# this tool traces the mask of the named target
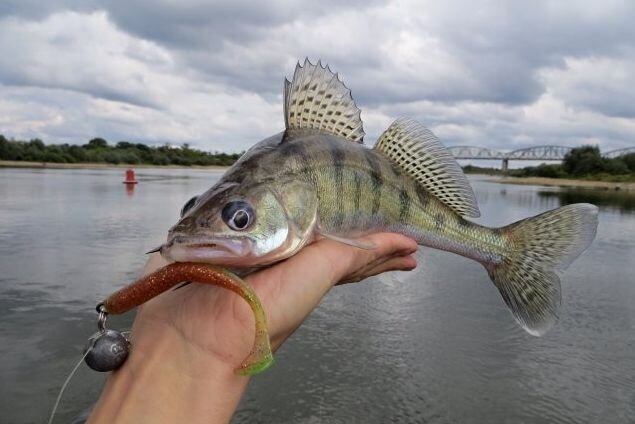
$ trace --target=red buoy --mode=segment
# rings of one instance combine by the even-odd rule
[[[135,178],[135,171],[132,169],[127,169],[125,173],[125,180],[122,182],[125,184],[137,184],[138,182]]]

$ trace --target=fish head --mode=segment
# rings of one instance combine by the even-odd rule
[[[181,219],[169,230],[167,242],[161,247],[161,254],[169,260],[180,262],[201,262],[240,268],[263,266],[287,258],[312,240],[317,214],[317,202],[315,194],[305,184],[292,182],[288,184],[265,184],[261,183],[249,185],[226,183],[216,187],[199,197],[191,199],[184,207]]]

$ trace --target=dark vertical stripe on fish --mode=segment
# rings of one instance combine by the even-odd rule
[[[290,142],[285,145],[285,149],[284,151],[287,157],[293,157],[297,163],[298,169],[298,173],[303,175],[310,172],[311,168],[309,157],[303,144],[302,143]]]
[[[334,143],[330,145],[330,153],[332,158],[335,183],[336,212],[334,218],[334,226],[336,229],[340,229],[343,223],[344,215],[343,204],[344,200],[343,185],[343,171],[345,159],[345,151],[341,148],[339,143]]]
[[[411,201],[409,193],[406,189],[402,188],[400,191],[400,195],[399,197],[400,201],[399,220],[400,223],[405,223],[408,216]]]
[[[441,230],[445,222],[445,216],[441,213],[437,213],[434,218],[435,225],[435,229],[437,230]]]
[[[381,170],[380,165],[373,151],[369,149],[364,149],[365,157],[370,169],[371,185],[372,185],[371,189],[374,195],[373,199],[371,215],[376,215],[379,210],[381,202],[381,189],[383,182],[381,175]]]
[[[473,226],[473,224],[471,222],[464,219],[460,217],[459,218],[458,223],[460,227],[468,228]]]
[[[402,170],[401,166],[396,163],[392,161],[390,161],[391,168],[393,172],[396,176],[401,176],[402,172]]]
[[[423,187],[417,186],[416,189],[419,200],[420,203],[422,207],[426,207],[429,204],[430,200],[430,195]]]
[[[361,177],[358,172],[354,172],[353,177],[353,194],[354,210],[351,218],[352,220],[352,226],[356,228],[359,224],[359,218],[362,214],[360,209],[361,205],[362,185]]]

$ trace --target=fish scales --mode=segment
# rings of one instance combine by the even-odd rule
[[[429,200],[424,203],[420,202],[420,188],[407,176],[396,173],[391,163],[370,149],[357,145],[343,142],[337,138],[323,135],[313,135],[299,138],[281,147],[279,151],[269,151],[266,156],[257,158],[259,163],[275,163],[278,172],[273,177],[269,165],[258,170],[263,173],[261,180],[268,175],[278,183],[286,178],[295,180],[304,179],[315,186],[318,197],[318,221],[322,229],[334,235],[360,236],[378,231],[398,231],[411,236],[421,244],[440,249],[452,251],[474,259],[497,259],[505,248],[505,239],[488,228],[466,221],[441,202],[425,193],[423,197]],[[438,226],[439,216],[443,219],[444,225]],[[295,156],[301,151],[301,157]]]
[[[325,135],[309,135],[295,140],[252,160],[262,164],[274,164],[275,173],[269,165],[252,167],[252,176],[262,180],[269,178],[278,182],[284,179],[304,179],[315,186],[319,206],[318,215],[321,228],[335,235],[351,235],[351,230],[355,230],[354,236],[358,236],[378,231],[397,231],[406,233],[423,245],[456,252],[474,259],[491,258],[497,259],[505,248],[505,239],[489,229],[465,220],[428,193],[421,193],[421,188],[408,176],[396,173],[391,163],[372,150],[355,144],[343,142],[336,137]],[[408,213],[402,213],[404,192],[412,205],[408,205]],[[358,208],[356,205],[355,180],[360,182]],[[438,216],[444,217],[444,225],[438,226]],[[345,219],[355,217],[354,223]],[[423,204],[421,198],[427,199]]]
[[[498,228],[488,228],[465,219],[480,215],[474,194],[459,165],[431,131],[411,119],[397,119],[380,136],[372,149],[361,144],[365,134],[360,114],[348,88],[326,67],[305,61],[303,66],[298,64],[292,81],[285,81],[284,102],[285,130],[260,142],[247,151],[211,189],[187,202],[182,211],[182,218],[170,230],[167,241],[159,250],[168,260],[207,262],[249,272],[288,258],[316,239],[325,237],[357,247],[370,248],[355,237],[382,231],[396,232],[411,237],[421,245],[449,251],[473,259],[482,264],[518,323],[532,335],[542,335],[557,319],[561,296],[558,272],[563,270],[589,246],[597,229],[597,206],[586,204],[569,205]]]

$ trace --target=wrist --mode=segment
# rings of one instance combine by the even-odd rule
[[[152,338],[146,336],[133,339],[133,344],[129,358],[121,368],[110,376],[100,399],[91,416],[90,423],[113,422],[161,422],[218,423],[229,422],[249,381],[248,377],[236,375],[232,366],[226,362],[204,351],[198,346],[185,342],[175,328],[166,324],[162,330],[150,332]]]

